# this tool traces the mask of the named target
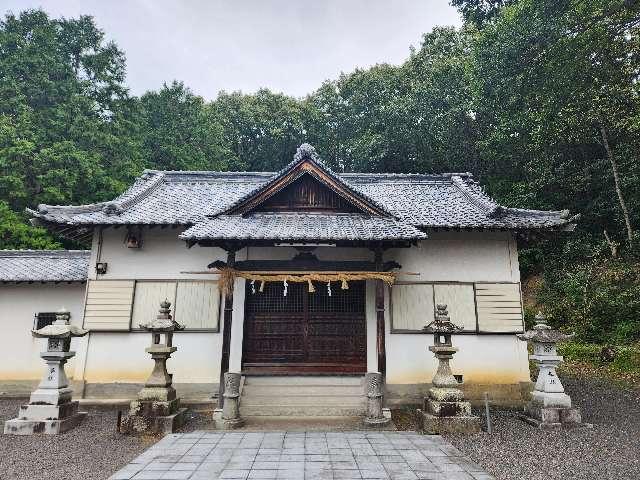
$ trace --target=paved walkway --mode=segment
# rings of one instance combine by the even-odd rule
[[[386,479],[399,480],[420,479],[443,480],[492,480],[494,479],[440,436],[426,436],[411,432],[228,432],[199,431],[192,433],[168,435],[110,478],[114,480],[145,479],[189,479],[193,480],[236,479],[284,479],[293,480]]]

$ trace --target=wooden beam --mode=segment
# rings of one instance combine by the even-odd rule
[[[225,298],[223,317],[223,337],[221,358],[218,403],[217,408],[222,409],[224,402],[224,374],[228,372],[229,365],[230,347],[232,322],[233,306],[234,301],[233,294],[233,288]],[[235,264],[236,250],[228,250],[227,259],[227,265],[233,268]]]
[[[375,307],[376,311],[377,351],[377,357],[378,371],[384,375],[386,371],[386,356],[385,333],[385,310],[384,287],[384,282],[381,280],[375,280]],[[382,247],[375,248],[375,263],[377,271],[381,271],[383,267],[383,251]]]

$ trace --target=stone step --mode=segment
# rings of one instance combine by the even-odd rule
[[[364,406],[365,398],[363,395],[343,395],[339,394],[319,395],[302,395],[298,394],[278,395],[244,395],[244,392],[239,402],[241,407],[262,405],[266,406],[275,405],[323,405],[355,407]]]
[[[361,386],[364,378],[360,376],[276,376],[258,376],[246,375],[244,380],[245,385],[272,385],[289,386],[296,385],[300,386],[304,385],[309,386],[336,385],[344,385]]]
[[[322,395],[351,395],[362,396],[364,392],[362,385],[267,385],[255,385],[251,383],[245,383],[243,387],[242,395],[252,396],[253,395],[305,395],[309,396]]]
[[[313,417],[321,416],[332,417],[343,417],[362,416],[365,412],[364,407],[350,406],[290,405],[240,405],[240,411],[242,416],[293,416],[302,417],[306,416]]]

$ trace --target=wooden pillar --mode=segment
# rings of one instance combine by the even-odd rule
[[[233,308],[234,301],[233,296],[233,284],[229,293],[224,300],[223,325],[223,336],[220,371],[218,401],[218,408],[223,408],[224,400],[224,375],[228,372],[229,364],[230,349],[232,322]],[[236,250],[229,248],[227,258],[227,266],[230,268],[234,268],[235,264],[235,256]]]
[[[384,375],[386,368],[385,333],[385,310],[384,287],[384,280],[375,280],[375,308],[376,312],[377,350],[378,371]],[[383,271],[382,259],[383,249],[379,247],[375,249],[375,265],[376,271]]]

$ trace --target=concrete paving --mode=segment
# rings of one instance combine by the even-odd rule
[[[251,432],[247,431],[233,432],[198,431],[191,433],[168,435],[112,476],[110,480],[169,479],[213,480],[218,479],[277,479],[300,480],[382,479],[399,480],[423,479],[436,480],[490,480],[494,478],[440,436],[427,436],[412,432],[350,431],[346,432],[290,431]]]

